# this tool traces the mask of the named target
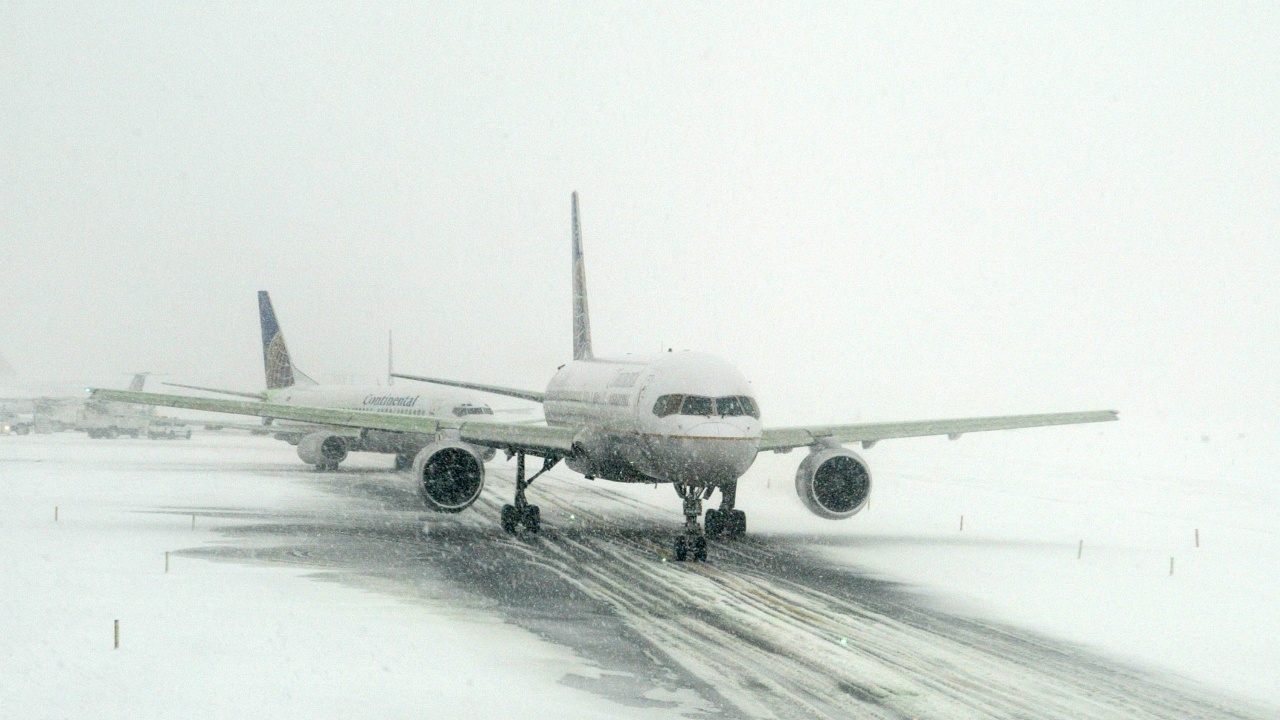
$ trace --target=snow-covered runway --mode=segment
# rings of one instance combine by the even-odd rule
[[[123,717],[208,707],[212,716],[264,706],[284,715],[404,714],[433,707],[452,717],[531,714],[639,716],[818,717],[1269,717],[1274,709],[1006,623],[950,611],[918,591],[833,561],[830,537],[769,531],[713,547],[709,565],[666,562],[667,541],[678,520],[674,493],[593,483],[556,471],[536,482],[530,497],[543,508],[544,533],[510,538],[498,530],[497,509],[511,492],[510,464],[491,463],[489,485],[474,511],[426,524],[410,479],[377,468],[386,458],[359,458],[348,471],[315,475],[290,458],[287,447],[262,438],[204,436],[186,443],[94,442],[67,435],[0,444],[4,513],[5,617],[15,619],[0,635],[7,682],[0,699],[33,715]],[[109,622],[128,614],[122,651],[110,650]],[[165,576],[159,558],[165,548],[174,551],[172,572]]]

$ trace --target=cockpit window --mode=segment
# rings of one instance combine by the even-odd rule
[[[659,417],[665,417],[679,413],[683,402],[684,396],[679,394],[660,396],[657,400],[654,407],[654,414]]]
[[[708,416],[718,415],[722,417],[741,416],[746,415],[759,419],[759,410],[752,398],[745,396],[733,396],[717,398],[698,396],[687,396],[680,394],[658,396],[653,409],[654,414],[658,417],[666,417],[677,414],[689,416]]]
[[[699,396],[686,396],[682,406],[681,414],[686,415],[711,416],[713,413],[713,402],[711,398]]]
[[[730,397],[716,398],[716,413],[722,417],[743,415],[744,411],[738,397]]]

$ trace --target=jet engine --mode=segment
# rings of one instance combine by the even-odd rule
[[[304,436],[299,441],[297,447],[298,455],[304,462],[322,468],[335,469],[347,456],[346,442],[342,437],[322,432],[315,432]]]
[[[801,500],[812,513],[827,519],[844,519],[852,516],[864,507],[869,497],[871,478],[866,462],[857,454],[843,447],[837,446],[816,449],[810,453],[800,465],[796,475],[796,490]]]
[[[442,513],[457,513],[469,507],[478,499],[484,484],[484,464],[482,458],[476,454],[476,448],[456,440],[441,440],[428,445],[417,454],[413,463],[414,476],[420,481],[420,492],[427,507],[431,510]]]

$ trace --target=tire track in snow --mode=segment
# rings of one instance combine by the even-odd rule
[[[645,687],[684,687],[698,693],[724,715],[769,718],[853,717],[889,718],[1245,718],[1269,716],[1262,710],[1165,675],[1126,666],[1072,645],[934,609],[893,584],[827,566],[786,537],[752,537],[713,544],[711,564],[673,563],[665,546],[681,523],[678,512],[637,501],[601,485],[549,473],[539,480],[530,497],[543,508],[543,533],[510,537],[498,529],[498,510],[512,493],[512,474],[506,467],[490,467],[490,486],[471,512],[434,522],[425,537],[418,530],[421,507],[406,479],[342,473],[307,477],[357,506],[229,529],[227,533],[272,542],[288,539],[294,546],[253,549],[252,559],[297,563],[389,581],[400,592],[440,579],[483,598],[508,619],[596,660],[627,654],[631,659],[613,664],[645,675],[619,701],[644,702]],[[197,550],[198,555],[249,557],[237,547]],[[702,716],[710,709],[685,705],[671,708]]]

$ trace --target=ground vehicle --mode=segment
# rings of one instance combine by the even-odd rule
[[[192,430],[186,422],[170,418],[153,418],[147,429],[147,437],[151,439],[159,439],[163,438],[172,439],[180,438],[185,439],[190,439],[192,435]]]
[[[0,434],[12,434],[25,435],[32,432],[34,424],[34,418],[30,413],[0,412]]]
[[[138,438],[147,433],[153,418],[150,413],[116,403],[100,403],[91,401],[80,410],[77,420],[78,427],[86,432],[90,438],[101,439],[113,439],[123,435]]]

